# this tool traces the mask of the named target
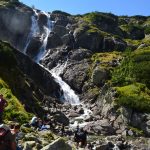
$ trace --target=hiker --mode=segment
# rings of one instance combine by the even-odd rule
[[[77,142],[77,149],[80,144],[81,147],[85,147],[87,143],[87,131],[83,130],[83,128],[78,129],[77,127],[77,131],[76,129],[74,137],[76,144]]]
[[[60,130],[59,134],[60,132],[60,136],[64,136],[65,132],[65,127],[62,123]]]
[[[30,124],[32,126],[38,128],[38,119],[35,115],[34,117],[32,117]]]
[[[50,125],[48,125],[45,123],[42,125],[40,130],[50,130]]]
[[[2,94],[0,94],[0,123],[2,123],[2,117],[5,106],[6,108],[8,104],[6,100],[4,99]]]
[[[16,150],[22,150],[22,148],[18,145],[18,141],[20,137],[19,132],[20,134],[20,125],[18,124],[13,124],[12,126],[11,124],[11,129],[10,130],[12,134],[15,138],[16,142],[16,148],[17,146]]]
[[[17,149],[16,145],[15,136],[12,135],[14,134],[12,134],[10,129],[7,125],[3,124],[1,124],[0,127],[0,150],[16,150]]]
[[[79,137],[78,133],[79,131],[79,125],[77,125],[76,129],[74,133],[75,133],[74,136],[74,140],[76,143],[77,148],[78,148],[80,140]]]

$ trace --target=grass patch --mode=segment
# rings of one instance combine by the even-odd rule
[[[117,93],[118,91],[119,96],[116,100],[119,105],[124,105],[136,110],[144,112],[150,112],[150,91],[144,84],[138,83],[134,83],[136,84],[133,84],[121,87],[116,87]]]
[[[0,81],[0,93],[4,95],[4,97],[7,101],[8,102],[8,106],[5,109],[4,114],[4,118],[5,122],[12,120],[15,120],[22,124],[23,123],[28,122],[31,118],[32,115],[26,112],[23,106],[20,102],[13,94],[11,90],[7,84],[8,83],[5,83],[1,78]]]

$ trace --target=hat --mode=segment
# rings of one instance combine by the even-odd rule
[[[8,125],[3,124],[0,124],[0,128],[2,128],[6,130],[7,131],[11,129],[7,126]]]

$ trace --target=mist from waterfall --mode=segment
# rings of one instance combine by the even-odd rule
[[[36,10],[33,9],[34,13],[33,17],[32,15],[31,18],[31,27],[29,35],[28,35],[25,47],[23,51],[24,55],[25,53],[26,55],[27,49],[30,43],[32,38],[37,36],[38,34],[39,36],[40,30],[38,24],[38,19],[37,21],[38,16],[38,12],[37,14]]]

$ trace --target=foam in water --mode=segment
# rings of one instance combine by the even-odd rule
[[[27,49],[31,41],[32,37],[36,37],[39,33],[40,32],[37,19],[38,15],[38,12],[37,14],[36,10],[33,9],[34,13],[34,14],[35,15],[31,16],[31,20],[32,22],[30,32],[27,39],[25,49],[24,47],[23,53],[26,54]]]
[[[80,103],[79,98],[75,93],[70,87],[69,85],[64,82],[60,76],[60,75],[66,67],[67,65],[67,61],[63,64],[59,64],[54,68],[51,70],[50,71],[55,80],[61,87],[63,91],[63,94],[65,102],[67,102],[73,105],[79,105]]]

